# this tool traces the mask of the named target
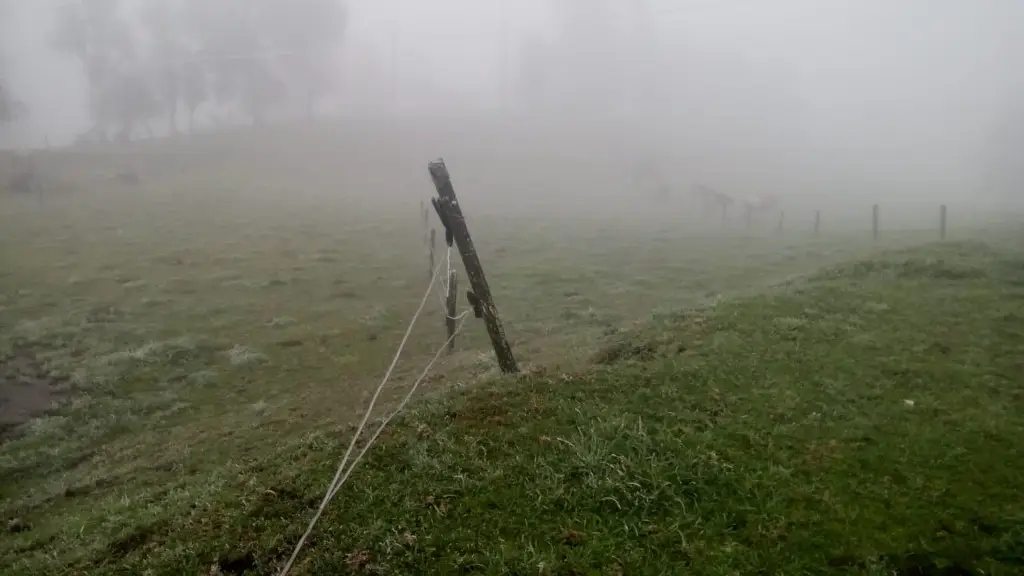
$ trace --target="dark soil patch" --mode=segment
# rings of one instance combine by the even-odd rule
[[[52,409],[54,402],[61,396],[57,385],[60,381],[46,372],[31,355],[25,352],[16,352],[10,356],[0,361],[0,442],[7,440],[16,435],[19,429],[26,423]]]

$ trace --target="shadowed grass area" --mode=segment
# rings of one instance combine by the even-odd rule
[[[690,255],[687,277],[648,266],[648,274],[666,274],[658,293],[668,301],[644,324],[623,330],[621,320],[578,342],[560,340],[588,331],[588,315],[541,319],[523,340],[549,338],[551,353],[575,348],[580,359],[560,368],[555,362],[517,379],[486,375],[482,383],[423,401],[391,430],[338,496],[319,525],[295,573],[605,574],[752,573],[998,574],[1024,571],[1024,462],[1017,447],[1024,434],[1024,254],[1012,249],[1019,235],[1000,243],[954,242],[864,256],[841,265],[807,256],[759,275],[742,261],[787,257],[777,246],[756,259],[747,245],[732,254],[719,245],[715,263],[700,268]],[[139,322],[123,327],[124,346],[89,358],[111,374],[102,412],[93,405],[104,380],[56,415],[38,421],[29,435],[4,447],[4,511],[32,528],[3,538],[8,573],[169,574],[273,574],[301,534],[349,438],[341,419],[327,427],[303,414],[333,414],[323,394],[293,397],[273,379],[293,365],[261,336],[232,327],[210,336],[152,338],[139,346]],[[617,257],[613,242],[591,260],[577,259],[569,280],[554,273],[521,279],[545,265],[508,255],[501,276],[523,284],[497,290],[510,309],[532,289],[549,296],[530,300],[557,311],[551,291],[586,293],[597,309],[617,300],[591,291],[603,270],[641,270],[636,258]],[[259,330],[294,329],[302,312],[282,305]],[[767,288],[811,265],[827,265],[822,271]],[[453,382],[470,378],[455,359],[444,371]],[[716,298],[719,286],[761,294]],[[671,301],[669,284],[688,286],[690,296]],[[36,326],[40,334],[61,337],[63,324]],[[107,327],[125,319],[110,311],[100,314]]]

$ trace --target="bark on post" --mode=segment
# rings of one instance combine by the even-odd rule
[[[448,283],[448,291],[446,295],[446,329],[448,341],[447,350],[449,354],[455,351],[455,333],[457,326],[456,312],[457,310],[457,273],[455,269],[449,270]]]
[[[470,235],[459,203],[454,191],[450,176],[442,158],[428,163],[428,170],[438,194],[433,204],[439,216],[458,248],[469,280],[471,291],[469,295],[470,302],[477,306],[484,321],[495,352],[499,366],[504,373],[518,373],[518,368],[505,334],[477,253]]]

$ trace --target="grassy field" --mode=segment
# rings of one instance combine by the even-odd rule
[[[934,231],[890,233],[878,244],[863,233],[812,238],[807,233],[697,233],[680,227],[596,219],[576,222],[475,217],[470,195],[463,199],[509,338],[527,377],[499,377],[482,326],[473,319],[426,385],[429,399],[416,404],[340,493],[303,556],[297,573],[510,573],[525,574],[883,572],[944,563],[994,573],[1024,569],[1024,500],[1017,490],[1024,468],[1015,446],[1021,435],[1024,257],[1013,250],[1021,235],[910,248],[935,237]],[[2,385],[27,387],[32,421],[10,417],[0,451],[0,507],[10,524],[0,543],[0,571],[11,574],[273,574],[299,536],[428,282],[428,266],[415,201],[405,214],[374,212],[337,200],[324,204],[112,186],[96,193],[45,199],[5,199],[0,211]],[[441,304],[432,296],[384,400],[391,404],[444,340]]]

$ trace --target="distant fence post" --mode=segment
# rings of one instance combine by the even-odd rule
[[[816,210],[815,214],[814,225],[814,232],[815,236],[819,235],[820,231],[820,210]]]
[[[879,204],[874,204],[872,208],[872,229],[873,239],[877,241],[879,234]]]
[[[946,240],[947,222],[947,207],[944,203],[940,208],[940,240]]]
[[[436,234],[436,230],[432,228],[429,232],[429,258],[428,279],[432,279],[435,271],[435,256]]]
[[[483,318],[500,368],[505,373],[518,373],[519,370],[506,337],[484,273],[467,226],[461,207],[454,190],[449,173],[442,158],[428,163],[428,170],[437,192],[437,197],[432,199],[432,204],[446,230],[446,240],[452,239],[457,246],[472,290],[466,294],[473,308],[476,316]]]
[[[423,231],[424,235],[423,238],[424,244],[427,244],[428,238],[428,233],[430,229],[429,222],[429,211],[425,204],[426,203],[421,199],[420,208],[420,216],[422,220],[423,226]]]
[[[457,319],[456,315],[457,309],[457,273],[455,269],[451,269],[448,275],[448,289],[445,302],[446,314],[447,352],[450,354],[455,351],[455,336],[457,325]]]

